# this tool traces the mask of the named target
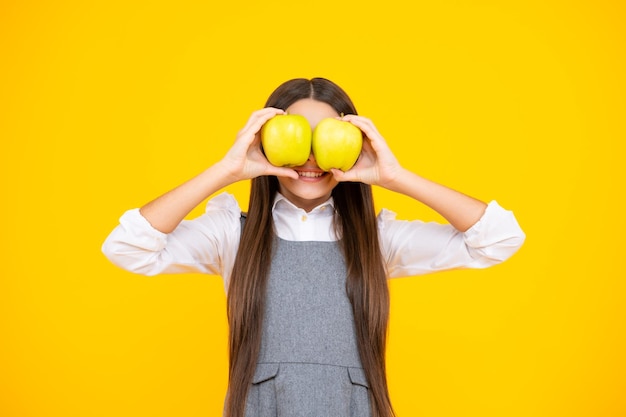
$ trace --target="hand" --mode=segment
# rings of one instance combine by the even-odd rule
[[[234,181],[249,179],[265,175],[286,176],[294,179],[298,179],[298,175],[294,170],[287,168],[274,166],[268,162],[261,149],[261,144],[260,131],[263,125],[274,116],[278,115],[285,114],[283,110],[275,108],[269,107],[253,112],[246,124],[239,132],[234,144],[230,149],[222,160],[221,163],[228,174],[233,177]]]
[[[349,170],[345,172],[337,169],[330,169],[337,181],[352,181],[381,186],[387,188],[400,175],[401,167],[399,163],[384,139],[380,134],[371,120],[362,116],[352,115],[347,115],[339,119],[351,123],[357,127],[363,132],[364,136],[362,151],[355,165]]]

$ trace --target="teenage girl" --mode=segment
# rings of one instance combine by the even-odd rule
[[[358,115],[352,101],[340,87],[325,78],[287,80],[271,94],[264,109],[253,112],[231,148],[221,160],[193,178],[142,207],[125,212],[104,243],[103,252],[115,264],[131,272],[146,274],[198,272],[223,276],[226,290],[229,327],[229,381],[224,413],[226,417],[278,416],[305,417],[371,416],[388,417],[393,415],[386,381],[385,352],[389,307],[388,278],[418,275],[457,268],[484,268],[504,261],[519,249],[525,237],[513,214],[492,201],[488,204],[414,174],[402,167],[370,119]],[[320,170],[312,153],[304,165],[292,168],[271,166],[263,154],[259,131],[270,118],[287,113],[304,115],[313,129],[322,118],[338,117],[358,127],[364,134],[363,150],[355,166],[346,172]],[[372,184],[406,195],[437,211],[449,224],[397,220],[391,211],[374,212]],[[250,203],[245,216],[231,194],[221,193],[208,201],[205,213],[194,220],[183,220],[195,207],[230,184],[251,179]]]

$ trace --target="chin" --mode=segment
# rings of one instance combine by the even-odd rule
[[[310,182],[299,180],[295,180],[287,178],[280,178],[279,181],[280,186],[279,191],[287,198],[292,199],[293,197],[304,200],[324,200],[328,199],[337,183],[332,177],[328,177],[324,181]]]
[[[289,191],[294,194],[301,198],[306,199],[318,199],[325,198],[329,197],[331,192],[334,187],[326,186],[328,187],[314,187],[307,185],[300,186],[294,187]]]

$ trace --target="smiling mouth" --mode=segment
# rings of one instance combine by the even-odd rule
[[[309,178],[318,178],[326,174],[325,172],[320,172],[302,171],[295,171],[297,172],[299,176]]]

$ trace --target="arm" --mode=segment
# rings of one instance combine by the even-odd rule
[[[393,191],[401,193],[413,198],[428,206],[440,214],[458,231],[465,232],[471,227],[481,218],[485,211],[487,204],[483,202],[419,176],[405,169],[401,169],[398,176],[385,187]]]
[[[234,144],[223,159],[200,174],[140,208],[141,215],[156,229],[164,233],[171,233],[184,218],[188,214],[200,203],[214,193],[233,183],[263,175],[289,176],[297,179],[297,174],[291,169],[271,166],[261,151],[259,132],[264,123],[277,114],[284,114],[282,110],[271,108],[265,108],[252,114],[244,128],[240,131]]]
[[[348,171],[333,170],[333,174],[338,181],[357,181],[380,186],[416,199],[441,214],[451,224],[424,223],[418,220],[412,221],[395,220],[395,214],[384,210],[378,217],[381,246],[390,277],[411,276],[458,268],[483,268],[502,262],[510,257],[521,247],[525,237],[512,212],[505,210],[494,201],[488,204],[426,179],[401,167],[394,155],[371,121],[362,117],[351,115],[343,118],[360,128],[366,137],[361,156],[353,168]]]
[[[366,137],[363,143],[363,151],[357,163],[351,170],[344,172],[333,169],[333,174],[338,181],[358,181],[373,185],[381,186],[395,192],[401,193],[417,200],[431,208],[441,215],[458,231],[464,232],[477,223],[486,210],[487,204],[483,202],[447,187],[424,178],[401,167],[385,141],[372,122],[368,119],[360,116],[349,115],[342,118],[360,128]]]
[[[420,275],[445,270],[469,268],[486,268],[503,262],[517,252],[524,242],[525,236],[512,212],[504,209],[495,201],[491,201],[479,221],[466,231],[461,232],[450,225],[431,222],[396,220],[395,213],[383,209],[377,218],[382,252],[390,278]]]
[[[224,158],[195,177],[138,209],[129,210],[120,218],[120,223],[107,237],[101,249],[110,261],[128,271],[149,275],[164,273],[198,272],[220,274],[226,279],[239,242],[240,211],[236,200],[231,196],[222,195],[211,200],[204,215],[192,220],[183,220],[186,215],[206,198],[229,184],[261,175],[281,175],[298,177],[294,170],[271,166],[262,153],[258,131],[264,123],[282,110],[267,108],[253,113],[245,127],[240,131],[235,142]]]

